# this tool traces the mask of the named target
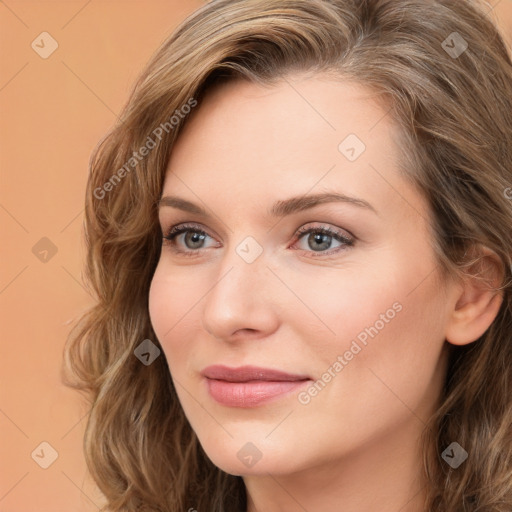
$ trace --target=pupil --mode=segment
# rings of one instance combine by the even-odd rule
[[[189,242],[192,244],[196,244],[200,242],[203,237],[204,236],[198,233],[190,233],[188,234]]]
[[[323,244],[327,244],[325,248],[327,248],[329,244],[329,242],[328,241],[324,241],[330,239],[330,236],[326,234],[320,233],[318,233],[313,235],[315,242],[320,245],[323,243]]]

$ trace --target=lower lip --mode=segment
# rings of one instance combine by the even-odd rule
[[[207,384],[210,395],[220,404],[232,407],[243,407],[247,408],[257,406],[287,394],[311,382],[310,380],[292,381],[262,381],[240,382],[230,382],[219,380],[210,379],[206,378]]]

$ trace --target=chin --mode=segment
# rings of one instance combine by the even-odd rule
[[[290,449],[290,453],[271,445],[263,446],[263,442],[239,442],[230,438],[230,442],[221,444],[217,441],[214,447],[202,445],[205,452],[212,463],[226,473],[236,476],[261,475],[266,476],[270,473],[275,475],[292,473],[298,470],[298,461],[291,459],[295,450]]]

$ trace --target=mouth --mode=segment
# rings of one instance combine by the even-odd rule
[[[278,399],[304,386],[313,380],[307,375],[292,374],[277,370],[252,366],[247,366],[232,368],[220,365],[206,367],[200,374],[205,378],[209,394],[214,400],[223,405],[231,407],[240,407],[244,408],[253,407]]]

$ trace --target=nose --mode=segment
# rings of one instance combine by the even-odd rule
[[[236,341],[243,337],[257,338],[267,336],[277,329],[279,317],[278,307],[279,281],[267,267],[266,259],[262,255],[255,261],[248,263],[241,258],[232,248],[219,267],[211,286],[204,299],[202,315],[204,328],[213,337],[227,341]]]

